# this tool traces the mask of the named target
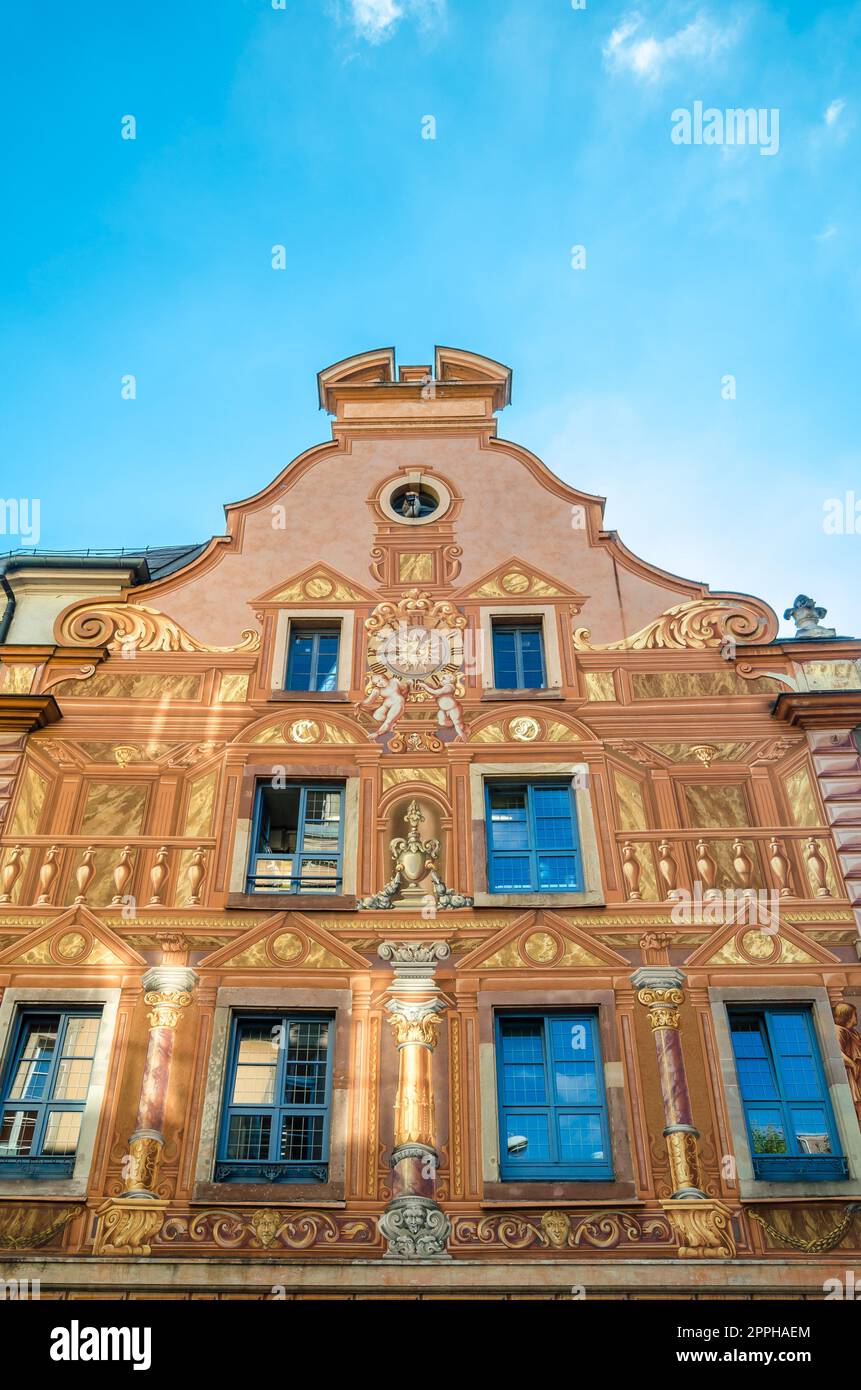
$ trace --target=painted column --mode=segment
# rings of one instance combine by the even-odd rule
[[[148,971],[143,978],[144,1000],[150,1007],[149,1017],[150,1030],[135,1127],[129,1141],[129,1161],[124,1179],[124,1196],[134,1198],[156,1199],[158,1174],[164,1145],[163,1128],[176,1029],[183,1009],[191,1002],[191,993],[197,981],[195,973],[188,968],[159,966]]]
[[[663,1133],[667,1146],[673,1192],[671,1198],[661,1204],[671,1221],[678,1240],[680,1257],[730,1257],[735,1254],[730,1211],[721,1203],[709,1197],[704,1188],[698,1142],[699,1132],[694,1124],[681,1041],[680,1007],[684,1002],[684,973],[670,966],[645,966],[635,971],[631,978],[639,1003],[647,1008],[655,1046],[665,1122]]]
[[[451,1224],[435,1199],[437,1161],[433,1075],[433,1055],[447,1004],[433,978],[437,961],[448,958],[450,949],[445,941],[427,944],[383,942],[378,949],[380,958],[394,962],[394,977],[387,991],[389,997],[386,1007],[399,1057],[398,1081],[395,1101],[394,1147],[389,1161],[393,1171],[392,1198],[378,1224],[390,1247],[385,1258],[413,1259],[450,1258],[446,1249]]]
[[[150,1006],[150,1032],[134,1132],[130,1137],[128,1155],[124,1168],[122,1195],[109,1198],[99,1209],[93,1254],[151,1255],[152,1242],[163,1226],[168,1203],[157,1194],[157,1183],[164,1143],[163,1130],[176,1027],[197,981],[195,972],[185,967],[159,966],[148,970],[142,980],[145,1003]]]

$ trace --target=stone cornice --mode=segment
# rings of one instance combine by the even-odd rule
[[[780,722],[804,729],[850,728],[861,722],[861,691],[857,690],[786,692],[779,694],[773,708],[773,717]]]
[[[57,722],[61,717],[61,712],[54,697],[50,694],[44,695],[2,694],[0,698],[0,731],[30,733],[49,724]]]

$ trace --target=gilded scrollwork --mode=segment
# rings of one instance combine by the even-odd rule
[[[240,643],[232,646],[216,646],[199,642],[176,622],[157,610],[142,605],[97,598],[76,604],[61,614],[55,625],[55,636],[58,644],[69,646],[106,646],[112,651],[214,653],[256,652],[260,646],[260,633],[251,629],[243,630]]]
[[[595,1212],[580,1216],[560,1209],[551,1209],[537,1217],[505,1214],[487,1216],[453,1216],[452,1245],[456,1247],[491,1246],[508,1250],[565,1251],[586,1248],[609,1250],[628,1244],[666,1246],[674,1243],[669,1220],[660,1214],[633,1215],[622,1211]]]
[[[748,643],[769,640],[773,624],[764,611],[736,600],[731,602],[714,599],[697,599],[670,608],[637,632],[618,641],[606,644],[592,644],[590,629],[576,628],[572,641],[576,650],[589,652],[631,650],[673,650],[719,648],[729,639]]]
[[[166,1221],[157,1242],[161,1246],[212,1246],[220,1250],[261,1249],[274,1253],[280,1250],[307,1251],[319,1246],[328,1248],[344,1244],[379,1247],[375,1221],[371,1218],[311,1211],[285,1212],[276,1208],[260,1208],[248,1214],[242,1211],[214,1209],[191,1215],[173,1215]]]

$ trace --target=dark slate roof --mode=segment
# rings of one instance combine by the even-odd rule
[[[0,574],[18,570],[67,565],[71,568],[106,569],[119,562],[135,570],[133,583],[140,584],[163,578],[188,564],[204,550],[208,542],[198,544],[158,547],[107,549],[92,549],[77,551],[40,551],[36,549],[19,549],[0,556]]]

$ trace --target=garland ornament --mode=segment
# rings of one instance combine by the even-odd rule
[[[751,605],[714,599],[698,599],[672,607],[634,634],[609,644],[591,644],[591,630],[579,627],[573,634],[573,643],[576,650],[588,652],[665,649],[670,650],[718,648],[728,641],[758,642],[768,640],[771,622],[767,613]]]
[[[756,1212],[750,1211],[750,1218],[757,1222],[775,1242],[806,1253],[815,1254],[834,1249],[848,1231],[857,1212],[861,1211],[861,1203],[851,1203],[846,1206],[841,1221],[826,1235],[810,1240],[804,1240],[789,1233],[781,1232]]]
[[[196,640],[176,622],[159,611],[140,604],[128,604],[105,599],[97,599],[76,604],[60,615],[55,626],[57,644],[69,646],[106,646],[112,651],[182,652],[191,653],[233,653],[258,651],[260,646],[260,633],[252,629],[243,630],[240,643],[234,646],[207,645]]]

